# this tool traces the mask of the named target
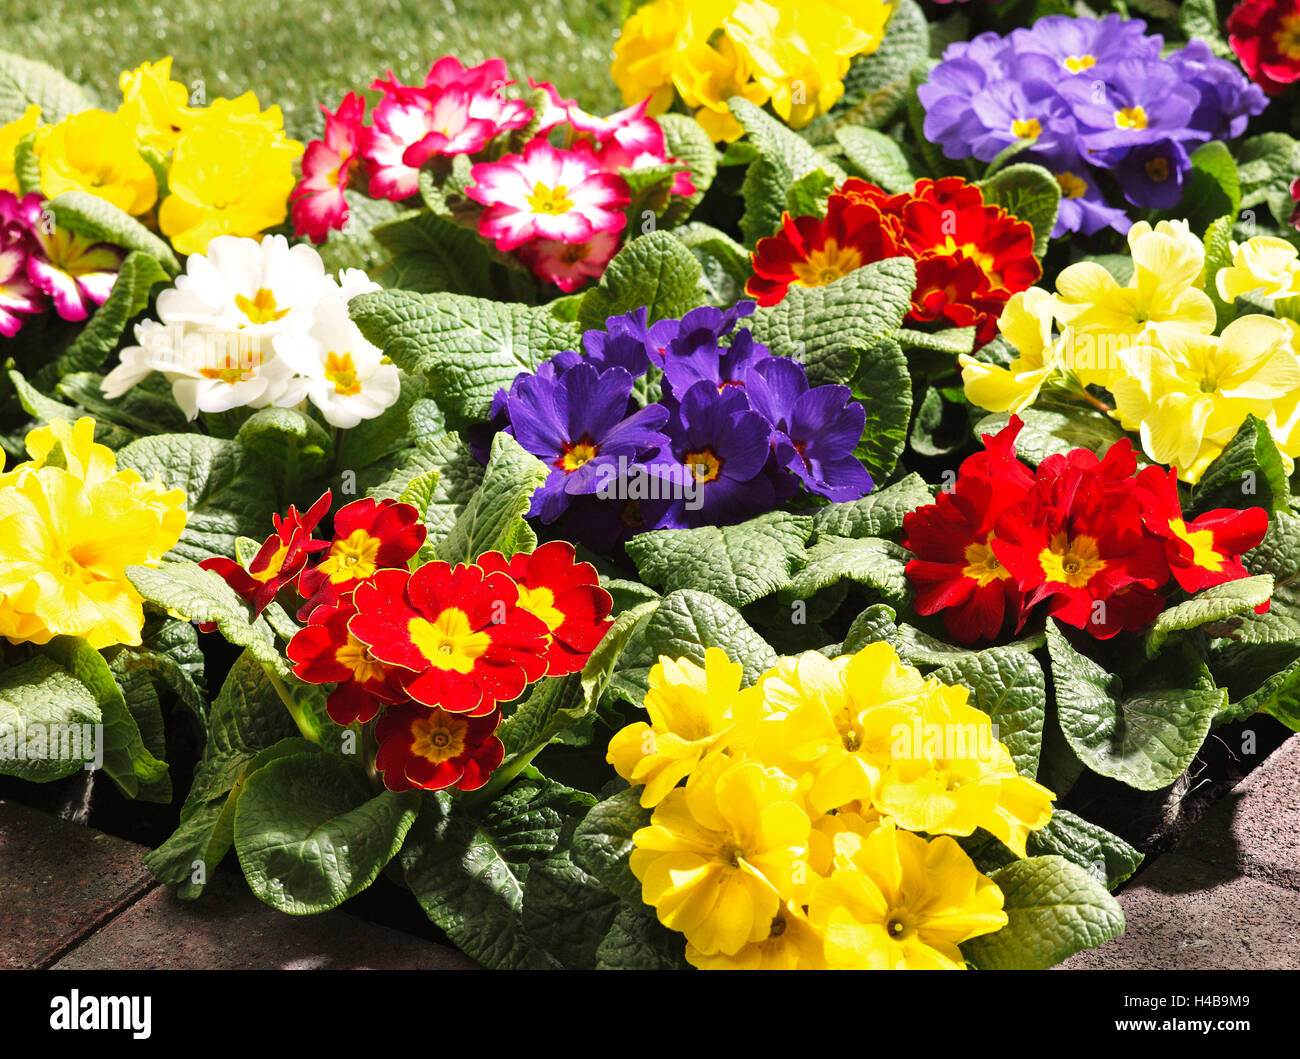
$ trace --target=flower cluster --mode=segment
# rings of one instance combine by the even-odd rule
[[[245,567],[226,557],[209,558],[200,565],[219,574],[258,614],[287,588],[301,600],[296,617],[305,623],[286,646],[296,677],[310,684],[334,684],[327,698],[327,714],[340,726],[376,721],[377,767],[389,789],[477,789],[502,761],[503,746],[494,733],[501,719],[499,704],[518,697],[533,680],[579,672],[608,629],[612,601],[590,564],[576,562],[573,546],[556,540],[509,559],[490,551],[470,565],[434,561],[415,566],[427,533],[414,506],[391,500],[360,499],[334,513],[331,539],[317,539],[313,533],[331,506],[328,491],[304,514],[293,508],[274,519],[275,530]]]
[[[810,386],[803,366],[791,358],[774,356],[737,322],[754,310],[753,302],[742,302],[727,311],[703,306],[682,317],[648,324],[646,308],[606,320],[606,331],[590,330],[582,337],[586,354],[561,352],[495,395],[488,431],[504,430],[551,469],[545,484],[535,492],[529,514],[549,525],[568,513],[571,532],[598,548],[608,548],[640,529],[730,524],[763,513],[802,488],[833,500],[857,499],[872,489],[871,477],[853,453],[865,426],[865,410],[843,385]],[[632,394],[637,378],[654,376],[662,392],[658,400],[638,408]]]
[[[47,312],[52,306],[62,320],[83,321],[110,295],[125,253],[120,248],[56,225],[52,211],[46,210],[44,197],[35,192],[20,198],[9,191],[0,189],[0,335],[13,338],[23,326],[26,317]]]
[[[759,240],[751,257],[754,271],[745,288],[762,305],[777,304],[792,286],[816,287],[828,284],[869,263],[896,256],[910,256],[917,264],[917,281],[908,320],[917,323],[941,321],[950,326],[976,326],[978,345],[992,339],[999,313],[1013,293],[1024,290],[1041,276],[1041,266],[1035,257],[1033,229],[998,206],[986,204],[981,189],[956,177],[918,180],[912,191],[891,195],[859,178],[850,178],[829,197],[826,217],[784,215],[779,233]]]
[[[1227,21],[1229,44],[1252,80],[1269,95],[1277,95],[1300,79],[1300,0],[1245,0],[1233,9]]]
[[[1142,221],[1132,226],[1128,238],[1134,278],[1121,286],[1100,263],[1084,261],[1065,268],[1057,278],[1055,295],[1035,287],[1011,299],[997,325],[1019,355],[1007,368],[961,356],[966,395],[972,403],[993,411],[1021,411],[1035,401],[1045,384],[1072,386],[1076,395],[1097,402],[1078,387],[1101,386],[1114,395],[1114,415],[1126,429],[1137,431],[1147,456],[1177,468],[1181,479],[1194,485],[1251,414],[1266,424],[1288,464],[1300,451],[1300,325],[1289,319],[1254,313],[1239,316],[1216,334],[1216,310],[1206,288],[1210,283],[1229,304],[1246,294],[1266,304],[1300,295],[1300,265],[1296,248],[1282,239],[1260,236],[1233,248],[1233,263],[1206,277],[1204,246],[1183,222],[1161,222],[1154,228]]]
[[[467,68],[450,55],[433,64],[424,85],[405,85],[390,76],[370,86],[383,94],[372,110],[372,125],[365,124],[366,100],[350,92],[335,112],[325,110],[325,137],[308,145],[301,180],[292,193],[295,230],[319,243],[346,223],[349,211],[345,192],[363,170],[370,197],[400,201],[418,194],[421,167],[447,170],[453,159],[464,157],[473,163],[458,221],[473,225],[502,252],[511,254],[543,280],[567,292],[600,275],[620,245],[631,195],[625,171],[674,164],[660,124],[646,114],[646,100],[607,118],[590,115],[547,83],[532,83],[532,101],[512,97],[505,61],[495,59]],[[687,172],[678,171],[667,193],[688,196],[695,190]]]
[[[628,103],[649,97],[652,113],[664,112],[677,96],[715,141],[735,141],[744,131],[729,111],[726,100],[738,95],[759,106],[770,103],[776,114],[797,129],[831,108],[844,92],[843,79],[854,56],[873,53],[881,43],[892,8],[879,0],[707,0],[703,4],[686,0],[653,0],[640,6],[626,21],[616,46],[611,73]]]
[[[1050,820],[1053,792],[1019,774],[988,715],[969,704],[967,689],[924,678],[885,643],[872,643],[852,655],[828,658],[816,651],[782,659],[750,688],[742,688],[742,667],[716,648],[707,650],[703,669],[689,660],[660,658],[650,673],[645,705],[650,721],[633,723],[612,737],[607,758],[622,778],[640,789],[640,804],[654,810],[649,825],[634,833],[630,867],[662,923],[686,936],[688,962],[705,969],[959,969],[965,966],[958,944],[1006,925],[1002,894],[953,839],[983,828],[1023,858],[1028,834]]]
[[[1041,602],[1052,617],[1102,638],[1143,628],[1163,610],[1170,582],[1187,593],[1248,576],[1240,556],[1260,543],[1269,525],[1263,508],[1210,510],[1188,523],[1182,514],[1175,473],[1150,465],[1139,472],[1128,438],[1119,440],[1101,459],[1085,448],[1051,456],[1032,471],[1016,458],[1014,441],[1023,423],[1013,415],[1009,425],[996,436],[984,436],[985,450],[964,460],[953,487],[904,518],[904,546],[916,556],[906,564],[906,574],[916,591],[915,608],[919,614],[941,614],[948,632],[962,643],[997,639],[1009,623],[1018,632]]]
[[[1019,141],[1032,142],[1017,159],[1038,162],[1055,174],[1063,193],[1054,235],[1077,230],[1089,235],[1107,226],[1124,232],[1128,222],[1124,210],[1108,205],[1098,182],[1104,172],[1112,175],[1127,202],[1141,208],[1169,208],[1180,202],[1191,173],[1190,150],[1203,141],[1240,136],[1250,117],[1263,111],[1266,97],[1232,63],[1214,56],[1206,43],[1196,40],[1162,57],[1162,37],[1145,34],[1145,23],[1111,14],[1102,19],[1048,16],[1003,38],[990,32],[949,45],[917,95],[925,109],[924,134],[951,158],[973,157],[988,162]]]
[[[251,91],[232,100],[217,98],[208,105],[195,105],[187,86],[171,78],[171,57],[122,73],[120,83],[123,100],[115,112],[94,109],[73,113],[55,124],[41,125],[39,108],[30,107],[20,119],[0,130],[0,189],[18,192],[13,156],[19,142],[30,136],[43,194],[49,198],[71,190],[93,194],[133,216],[155,222],[180,253],[201,252],[218,235],[254,236],[280,223],[286,218],[288,196],[294,182],[293,168],[303,146],[285,136],[280,108],[273,106],[264,111]]]
[[[331,425],[347,428],[377,416],[396,401],[400,391],[400,374],[377,347],[368,342],[348,316],[347,301],[358,294],[379,288],[358,269],[343,270],[337,280],[327,274],[320,255],[309,245],[294,245],[278,234],[258,240],[223,235],[212,240],[206,254],[192,254],[174,286],[158,294],[155,319],[146,319],[134,327],[138,344],[122,349],[119,364],[104,378],[103,389],[108,398],[118,398],[155,370],[171,381],[174,397],[189,418],[239,407],[294,406],[308,397]]]
[[[83,636],[96,649],[116,644],[140,644],[144,618],[142,600],[126,577],[127,566],[156,563],[176,544],[187,521],[184,492],[166,489],[157,481],[147,482],[133,469],[118,469],[113,451],[94,441],[94,421],[83,417],[74,424],[57,419],[28,433],[25,447],[31,458],[0,475],[0,633],[12,642],[46,643],[57,635]]]

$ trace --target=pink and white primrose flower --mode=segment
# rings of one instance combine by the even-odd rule
[[[470,170],[474,184],[465,191],[468,197],[486,207],[479,220],[479,234],[494,241],[500,251],[511,251],[534,239],[549,239],[567,243],[583,243],[600,233],[619,233],[627,223],[623,210],[631,202],[627,183],[615,174],[603,171],[597,158],[585,143],[572,150],[559,150],[540,137],[531,141],[521,154],[511,154],[494,163],[479,163]]]
[[[0,335],[13,338],[23,326],[25,316],[43,313],[49,307],[45,295],[30,279],[28,273],[28,262],[36,247],[25,222],[21,219],[20,200],[9,191],[0,191]],[[28,198],[40,199],[33,195]]]
[[[545,135],[560,125],[569,122],[569,108],[576,107],[576,100],[565,100],[551,82],[539,82],[529,78],[529,86],[534,90],[544,90],[547,94],[548,100],[544,110],[538,119],[537,135]]]
[[[371,197],[399,201],[418,193],[419,167],[407,165],[403,160],[407,148],[418,142],[428,131],[426,101],[412,89],[394,82],[390,73],[390,82],[376,80],[370,87],[385,93],[373,110],[373,125],[362,129],[361,149],[369,179],[369,193]]]
[[[574,103],[570,102],[567,107],[569,121],[579,133],[589,135],[598,143],[603,143],[620,129],[639,122],[646,117],[646,110],[649,102],[648,98],[608,117],[593,115],[583,110]]]
[[[291,194],[293,222],[297,236],[306,235],[318,244],[324,241],[330,230],[341,230],[347,221],[349,210],[344,193],[349,184],[353,166],[359,157],[366,103],[362,95],[349,92],[333,115],[322,105],[325,122],[324,139],[309,142],[303,157],[301,179]]]
[[[612,173],[626,168],[632,170],[661,165],[677,160],[667,153],[666,142],[661,126],[652,118],[644,117],[618,128],[597,149],[597,156],[603,168]],[[676,173],[669,190],[671,194],[687,196],[694,194],[695,188],[688,169]]]
[[[516,251],[518,258],[540,279],[554,284],[566,293],[576,290],[588,280],[600,277],[621,244],[621,236],[615,232],[601,232],[582,243],[567,243],[554,240],[538,239],[525,244]]]
[[[478,99],[465,87],[453,84],[442,88],[410,90],[413,96],[421,100],[424,106],[425,131],[420,139],[405,149],[402,159],[404,165],[419,168],[433,155],[448,156],[476,153],[484,148],[499,131],[494,121],[486,117],[474,117],[471,105]]]

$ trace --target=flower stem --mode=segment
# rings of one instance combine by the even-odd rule
[[[269,680],[304,738],[317,745],[321,745],[321,735],[314,722],[297,702],[283,680],[272,670],[264,667]]]

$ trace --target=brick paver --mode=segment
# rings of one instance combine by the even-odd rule
[[[10,801],[0,801],[0,969],[44,968],[96,928],[146,893],[155,883],[140,859],[144,848]]]
[[[1300,737],[1293,736],[1239,784],[1193,828],[1174,851],[1153,861],[1118,898],[1126,917],[1125,933],[1100,948],[1079,953],[1060,966],[1070,969],[1300,969]]]

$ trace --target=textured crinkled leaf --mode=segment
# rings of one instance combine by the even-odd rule
[[[82,191],[66,191],[49,199],[46,205],[54,214],[58,226],[98,240],[108,242],[130,251],[138,251],[152,258],[173,277],[180,271],[180,264],[168,243],[156,235],[133,217],[106,200]]]
[[[1030,408],[1017,413],[1025,425],[1016,437],[1017,457],[1031,465],[1036,465],[1051,455],[1064,453],[1081,446],[1101,456],[1116,442],[1126,435],[1118,423],[1101,413],[1081,408],[1064,411]],[[1008,414],[999,413],[982,418],[973,428],[976,436],[997,434],[1009,424]],[[1140,466],[1149,462],[1140,451],[1134,450]]]
[[[1048,825],[1029,833],[1027,841],[1027,856],[1060,855],[1088,871],[1100,883],[1111,891],[1131,877],[1144,860],[1143,855],[1117,835],[1066,810],[1054,809]]]
[[[446,537],[435,546],[437,558],[450,562],[471,562],[485,551],[500,550],[508,557],[518,551],[521,540],[517,534],[534,492],[547,479],[547,468],[542,462],[525,450],[508,434],[498,433],[493,440],[490,457],[482,481]]]
[[[844,150],[849,161],[863,178],[891,193],[898,193],[912,190],[916,180],[901,149],[896,141],[874,129],[860,126],[846,126],[836,130],[836,139]]]
[[[689,196],[673,196],[661,217],[663,225],[672,226],[692,213],[714,180],[717,169],[718,152],[712,140],[694,119],[682,114],[667,113],[656,117],[665,135],[666,154],[677,159],[687,167],[695,192]]]
[[[899,0],[888,22],[882,42],[872,53],[854,58],[844,78],[844,94],[832,110],[831,118],[839,122],[878,128],[891,117],[905,97],[910,86],[911,71],[929,56],[931,28],[921,7],[912,0]]]
[[[525,883],[521,909],[523,930],[551,955],[557,963],[567,969],[593,969],[597,961],[597,951],[623,904],[591,874],[575,863],[571,850],[561,847],[552,856],[532,863]]]
[[[377,279],[387,288],[425,293],[446,292],[484,297],[491,294],[490,269],[495,260],[491,247],[475,231],[429,210],[415,210],[378,225],[372,230],[373,237],[387,252],[389,257],[378,270]]]
[[[640,787],[634,787],[620,792],[594,805],[576,829],[573,839],[573,855],[576,862],[599,879],[609,890],[624,900],[638,905],[641,900],[641,886],[630,870],[629,859],[634,847],[632,837],[637,830],[650,824],[651,811],[640,806]]]
[[[1034,253],[1039,259],[1046,253],[1051,232],[1055,224],[1061,198],[1061,188],[1050,172],[1041,166],[1027,163],[1016,163],[999,170],[992,176],[978,183],[987,204],[1000,206],[1015,217],[1031,225],[1035,236]]]
[[[1206,588],[1188,600],[1166,609],[1158,615],[1145,635],[1144,644],[1147,657],[1153,657],[1171,635],[1177,632],[1197,628],[1208,623],[1220,622],[1252,610],[1270,598],[1274,582],[1270,575],[1257,575]]]
[[[680,317],[701,303],[703,270],[694,255],[672,232],[656,230],[629,240],[609,263],[597,284],[584,294],[578,309],[577,323],[583,329],[605,329],[607,317],[622,315],[644,306],[650,321]]]
[[[790,584],[792,574],[802,566],[812,526],[811,518],[775,511],[733,526],[651,531],[636,535],[625,546],[644,581],[666,592],[688,588],[706,591],[734,607],[741,607]]]
[[[295,487],[316,480],[323,472],[333,456],[333,442],[329,432],[312,417],[297,409],[269,407],[258,410],[240,426],[236,439],[265,466],[274,468],[283,489],[290,494],[296,491]]]
[[[636,907],[624,905],[617,914],[609,931],[601,942],[596,955],[596,970],[683,970],[688,968],[684,958],[684,941],[682,935],[667,928],[658,922],[652,910],[644,906]]]
[[[1290,511],[1279,511],[1271,515],[1267,532],[1261,543],[1241,556],[1243,563],[1251,575],[1271,575],[1275,581],[1269,610],[1261,615],[1248,611],[1240,616],[1241,623],[1232,634],[1242,644],[1290,643],[1300,641],[1300,515]]]
[[[1060,856],[1039,856],[1013,862],[991,874],[1003,892],[1008,924],[1002,930],[967,941],[962,948],[968,959],[981,969],[1017,969],[1034,970],[1051,968],[1074,953],[1098,946],[1122,933],[1125,918],[1119,904],[1089,872]]]
[[[688,658],[702,667],[707,647],[719,647],[734,661],[742,664],[745,684],[751,683],[776,663],[776,653],[748,624],[737,610],[708,593],[695,590],[679,590],[665,596],[647,623],[644,633],[645,642],[653,657]]]
[[[876,490],[859,500],[829,505],[817,511],[813,518],[813,527],[818,536],[858,538],[888,536],[901,530],[905,516],[919,507],[932,503],[934,499],[932,490],[919,474],[911,473],[883,489]]]
[[[992,647],[955,660],[930,674],[945,684],[962,684],[971,690],[970,703],[990,716],[996,727],[997,737],[1008,749],[1020,773],[1031,778],[1036,777],[1041,747],[1046,707],[1046,680],[1042,668],[1033,654],[1015,645]]]
[[[1220,507],[1238,508],[1260,506],[1270,513],[1287,510],[1290,499],[1288,476],[1277,446],[1266,425],[1252,415],[1248,415],[1238,432],[1206,470],[1193,493],[1190,513],[1196,515]]]
[[[889,600],[901,600],[908,597],[910,589],[904,570],[909,553],[893,542],[877,538],[846,538],[820,534],[818,539],[808,551],[806,564],[781,595],[788,599],[806,599],[840,581],[846,579],[876,589]]]
[[[96,695],[79,680],[50,658],[36,656],[0,671],[0,773],[36,782],[49,782],[72,774],[84,768],[86,756],[75,756],[72,751],[83,750],[86,727],[102,724],[103,718]],[[41,751],[39,735],[45,733],[45,751]],[[75,741],[72,734],[74,725],[77,731]],[[55,746],[48,741],[53,734]]]
[[[43,124],[53,124],[72,114],[95,108],[99,104],[89,90],[77,84],[49,65],[9,52],[0,52],[0,126],[20,119],[29,105],[35,104],[41,108],[40,119]]]
[[[133,250],[123,261],[109,297],[95,312],[83,329],[58,359],[56,369],[58,375],[98,369],[117,345],[129,321],[148,305],[152,286],[168,281],[169,275],[153,256]]]
[[[356,426],[340,432],[338,439],[336,466],[344,470],[359,471],[384,458],[423,441],[417,434],[421,429],[419,414],[429,407],[441,417],[432,401],[422,400],[427,386],[425,377],[402,372],[398,400],[377,417],[363,421]]]
[[[703,223],[692,222],[674,230],[674,234],[695,256],[701,266],[704,296],[709,303],[719,307],[727,307],[745,297],[745,286],[753,272],[748,251],[724,232]]]
[[[408,454],[403,467],[384,482],[368,491],[371,497],[398,499],[417,477],[434,473],[438,475],[437,483],[424,509],[424,519],[431,540],[440,540],[450,532],[483,480],[484,468],[473,457],[464,441],[459,435],[444,433],[427,438]]]

